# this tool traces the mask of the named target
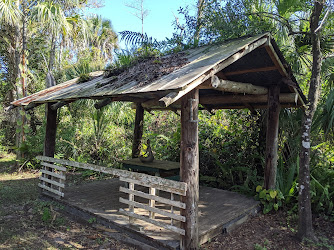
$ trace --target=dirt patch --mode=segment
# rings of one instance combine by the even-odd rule
[[[269,214],[265,215],[261,214],[252,218],[228,234],[223,234],[213,239],[208,243],[202,245],[202,249],[236,249],[234,250],[243,249],[334,249],[334,222],[331,222],[322,216],[314,217],[314,229],[319,241],[317,244],[305,242],[301,243],[296,237],[297,219],[295,215],[289,215],[285,212],[281,211],[275,214]]]

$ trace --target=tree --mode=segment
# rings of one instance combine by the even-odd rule
[[[299,178],[299,190],[298,209],[299,213],[298,228],[298,237],[301,239],[308,238],[314,241],[315,237],[313,230],[312,219],[310,185],[310,165],[311,131],[312,123],[315,111],[316,111],[321,89],[321,73],[322,59],[323,61],[321,50],[321,31],[326,18],[329,12],[329,7],[321,23],[320,18],[325,5],[325,0],[320,1],[315,1],[310,19],[310,32],[312,48],[312,73],[309,86],[308,102],[304,114],[302,124],[302,145],[300,155]]]
[[[43,2],[37,4],[34,8],[32,17],[44,27],[51,36],[50,45],[50,52],[48,64],[48,71],[46,79],[46,87],[50,87],[56,84],[53,76],[52,71],[54,67],[56,52],[56,41],[60,34],[63,38],[67,36],[70,31],[70,26],[61,5],[51,2]]]
[[[0,0],[0,24],[2,25],[7,24],[14,25],[19,19],[21,15],[21,12],[18,7],[16,3],[16,1],[10,0]]]
[[[148,10],[144,8],[144,0],[136,0],[131,3],[130,3],[124,5],[134,10],[136,12],[129,12],[133,15],[137,17],[141,21],[142,29],[141,34],[144,35],[144,20],[148,14],[149,12]]]
[[[101,55],[106,63],[112,61],[113,54],[113,50],[118,47],[118,41],[116,33],[113,30],[112,25],[110,20],[105,20],[98,16],[96,16],[87,20],[88,27],[89,31],[88,38],[89,46],[92,50],[92,48],[97,48],[100,52]]]

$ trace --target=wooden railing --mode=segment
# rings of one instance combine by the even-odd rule
[[[120,192],[128,194],[128,199],[120,198],[120,202],[128,205],[129,209],[119,209],[120,213],[129,217],[130,224],[136,219],[141,220],[177,233],[181,235],[185,235],[185,230],[179,227],[180,223],[186,221],[184,216],[180,215],[182,209],[186,209],[185,203],[178,201],[176,196],[186,196],[187,184],[183,182],[180,182],[140,173],[117,169],[104,167],[92,164],[82,163],[49,157],[43,156],[37,156],[37,159],[42,161],[43,169],[41,170],[42,174],[40,178],[41,182],[39,185],[42,189],[57,195],[60,197],[64,197],[65,180],[66,166],[91,170],[114,175],[119,177],[121,181],[128,183],[128,188],[120,186]],[[134,208],[138,208],[147,211],[148,215],[137,214]],[[156,219],[156,214],[168,219],[170,223],[166,223],[165,220]],[[135,197],[139,197],[147,201],[147,203],[135,201]],[[148,193],[141,187],[148,187]]]
[[[133,179],[129,178],[120,177],[121,181],[128,183],[128,188],[120,187],[121,192],[128,194],[128,199],[121,198],[120,196],[119,201],[129,206],[127,210],[120,208],[119,213],[129,216],[130,223],[133,223],[134,219],[138,219],[166,229],[172,231],[181,235],[185,235],[185,231],[177,225],[181,224],[174,221],[185,222],[186,218],[180,214],[180,210],[186,208],[186,204],[174,199],[175,195],[186,196],[186,183],[169,180],[154,176],[150,176],[150,181],[147,181],[140,178]],[[168,224],[161,219],[157,220],[154,214],[158,214],[170,220],[170,224]],[[147,215],[144,215],[136,213],[134,207],[147,211]],[[135,196],[142,198],[148,202],[143,202],[135,201]],[[164,192],[169,198],[163,197],[156,195]],[[142,187],[148,187],[148,192],[144,192]],[[178,214],[174,209],[174,207],[178,208]],[[135,189],[135,185],[138,186],[139,191]],[[157,189],[163,192],[156,192]],[[156,206],[159,201],[159,208]],[[169,209],[166,209],[166,204]]]
[[[41,170],[41,175],[39,179],[42,182],[37,185],[45,191],[50,192],[60,197],[64,197],[64,193],[63,190],[65,187],[66,174],[67,168],[63,166],[59,166],[51,163],[54,163],[53,158],[49,158],[47,159],[44,158],[41,164],[43,167]],[[42,160],[40,156],[36,158]]]

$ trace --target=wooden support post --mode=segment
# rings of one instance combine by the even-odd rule
[[[137,103],[136,106],[136,115],[135,120],[134,135],[132,149],[132,158],[138,158],[140,153],[140,143],[142,138],[143,132],[143,125],[144,113],[144,109],[141,104],[142,103]]]
[[[57,110],[52,110],[51,106],[55,103],[47,103],[46,106],[46,118],[47,116],[46,130],[44,142],[44,156],[54,157],[55,149],[56,136],[57,120]]]
[[[199,244],[198,229],[198,212],[199,190],[199,162],[198,139],[198,113],[199,95],[198,88],[190,92],[182,98],[181,105],[181,141],[180,164],[180,179],[187,184],[187,189],[186,196],[181,196],[181,201],[186,204],[186,209],[181,211],[181,215],[186,216],[186,222],[182,223],[182,227],[185,231],[185,236],[182,236],[180,245],[181,249],[197,249]]]
[[[280,108],[279,96],[280,92],[280,87],[277,85],[273,85],[269,87],[268,98],[268,106],[267,123],[266,146],[266,155],[265,168],[264,185],[266,189],[274,189],[276,184],[277,159],[278,137],[279,118]]]

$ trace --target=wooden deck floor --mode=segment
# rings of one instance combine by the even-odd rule
[[[65,196],[62,202],[88,212],[106,220],[132,230],[136,230],[145,235],[145,237],[149,237],[163,245],[168,247],[175,248],[179,247],[179,239],[177,235],[164,229],[155,226],[142,221],[137,220],[135,226],[129,226],[128,221],[128,217],[122,215],[118,213],[118,208],[125,208],[125,205],[118,201],[120,196],[125,198],[123,193],[119,192],[119,186],[125,184],[117,179],[97,181],[76,186],[67,187],[65,190]],[[199,232],[201,245],[211,238],[225,230],[228,230],[235,225],[244,221],[250,213],[255,213],[259,203],[252,199],[236,193],[202,186],[200,188],[199,217]]]

